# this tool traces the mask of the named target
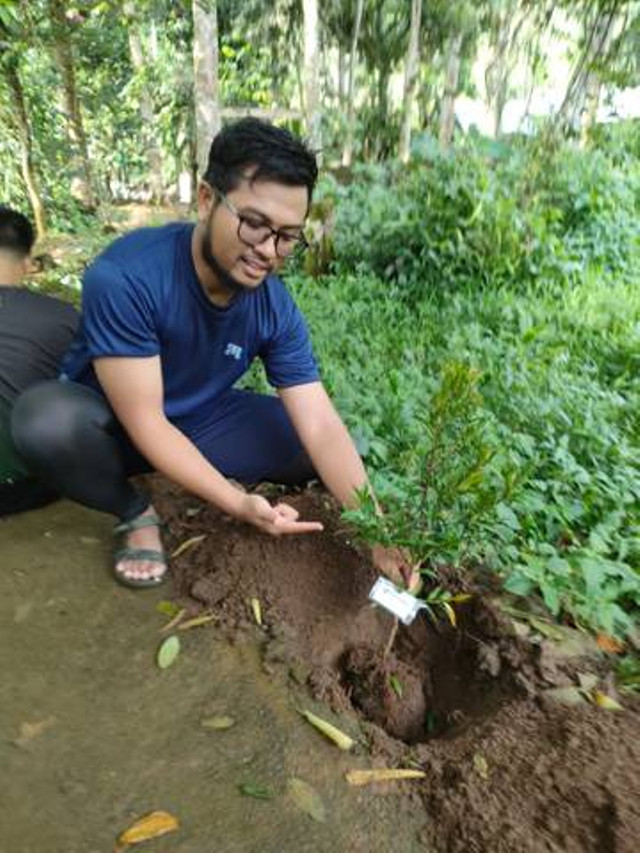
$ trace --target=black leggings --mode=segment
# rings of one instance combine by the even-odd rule
[[[123,521],[131,520],[149,507],[149,498],[129,483],[129,477],[153,470],[148,462],[135,448],[104,398],[92,389],[74,382],[49,381],[30,388],[19,397],[12,414],[12,438],[19,453],[44,484],[57,493],[92,508],[113,514]],[[302,484],[315,476],[312,464],[299,441],[278,398],[239,391],[230,391],[224,397],[211,422],[192,440],[215,467],[225,476],[249,483],[265,480],[290,485]]]

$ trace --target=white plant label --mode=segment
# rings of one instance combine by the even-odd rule
[[[424,603],[408,592],[400,590],[388,579],[380,577],[376,581],[369,594],[370,600],[385,609],[400,620],[403,624],[408,625],[413,622],[420,610],[424,609]]]

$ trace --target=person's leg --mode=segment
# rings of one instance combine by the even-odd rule
[[[116,515],[121,521],[128,521],[136,517],[148,507],[149,499],[132,487],[128,479],[132,474],[150,470],[149,466],[127,441],[109,406],[101,396],[89,388],[73,382],[59,382],[54,380],[38,384],[24,392],[17,400],[12,413],[12,437],[19,454],[42,482],[58,493],[91,508]]]
[[[145,459],[135,450],[105,400],[94,391],[77,383],[49,381],[28,389],[17,400],[12,413],[12,435],[17,450],[41,481],[59,494],[91,508],[116,515],[121,521],[121,532],[126,534],[126,546],[116,564],[117,577],[121,580],[143,581],[161,577],[165,571],[155,515],[147,497],[132,486],[128,479],[131,475],[151,470]]]
[[[58,498],[54,492],[34,478],[18,455],[10,434],[11,405],[4,401],[0,401],[0,517],[40,507]]]
[[[250,484],[265,481],[289,485],[301,485],[317,476],[280,399],[274,396],[269,396],[246,391],[234,390],[225,395],[206,430],[192,438],[202,453],[224,475],[244,483]]]
[[[29,510],[40,508],[57,500],[60,496],[33,478],[25,478],[14,482],[0,483],[0,517],[19,513]]]

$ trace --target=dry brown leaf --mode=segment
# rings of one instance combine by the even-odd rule
[[[40,735],[49,728],[55,724],[55,717],[51,716],[47,718],[33,723],[27,722],[21,723],[19,737],[13,740],[13,744],[19,747],[24,747]]]
[[[200,627],[210,623],[216,619],[215,614],[203,614],[203,615],[196,617],[181,623],[178,627],[178,630],[183,631],[189,630],[193,628]]]
[[[603,651],[610,654],[621,654],[626,649],[623,643],[615,638],[603,633],[599,633],[596,638],[596,642],[599,648]]]
[[[154,811],[140,818],[126,830],[118,836],[117,840],[118,844],[127,846],[134,845],[179,829],[179,823],[177,819],[169,813],[162,811]]]
[[[307,814],[314,820],[318,822],[324,822],[326,818],[326,810],[323,801],[313,787],[303,780],[293,777],[287,783],[288,794],[297,807]]]
[[[170,555],[173,560],[204,540],[206,537],[206,533],[201,535],[195,536],[188,539],[181,543]]]
[[[348,783],[355,786],[361,786],[377,782],[388,781],[398,781],[414,779],[421,779],[426,777],[426,773],[420,770],[408,769],[379,768],[368,770],[351,770],[346,773],[345,777]]]
[[[164,633],[168,632],[172,630],[179,625],[186,614],[186,609],[182,607],[176,614],[173,618],[159,629],[159,633]]]

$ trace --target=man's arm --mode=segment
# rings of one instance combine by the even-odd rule
[[[329,491],[345,507],[352,508],[357,506],[358,501],[357,492],[369,483],[366,471],[351,437],[323,386],[320,381],[278,390],[279,395],[296,430],[318,474]],[[374,545],[372,551],[373,560],[377,569],[398,583],[404,583],[412,590],[416,589],[420,578],[410,565],[407,555],[399,549]]]
[[[227,513],[274,535],[285,533],[302,533],[322,529],[319,523],[297,521],[297,511],[286,505],[271,506],[262,496],[246,494],[234,486],[206,459],[189,439],[168,421],[163,410],[163,387],[160,358],[154,356],[146,358],[110,357],[95,359],[94,366],[99,380],[117,417],[136,446],[154,468],[176,483]]]
[[[357,506],[356,492],[368,483],[366,471],[353,441],[321,382],[314,382],[278,390],[279,395],[302,443],[310,457],[316,471],[329,491],[343,506],[351,508]]]

